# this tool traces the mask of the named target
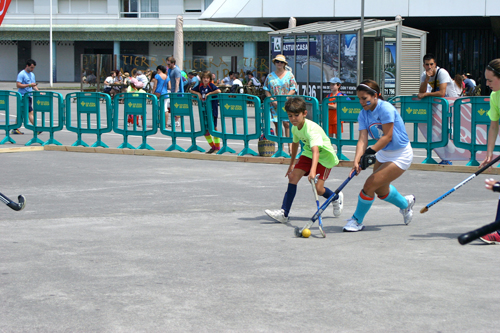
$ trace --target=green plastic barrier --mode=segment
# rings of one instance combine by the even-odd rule
[[[321,115],[319,107],[319,103],[316,98],[308,96],[300,96],[278,95],[276,96],[266,97],[263,103],[264,131],[265,138],[271,141],[277,142],[278,148],[276,153],[271,157],[284,157],[289,159],[290,155],[284,152],[282,148],[284,143],[293,143],[293,138],[291,132],[292,126],[290,123],[290,137],[285,136],[282,122],[289,122],[288,116],[285,110],[285,104],[288,98],[293,97],[300,97],[304,99],[307,105],[308,111],[308,117],[317,123],[321,122]],[[277,114],[278,122],[277,130],[274,135],[271,132],[271,102],[277,102]],[[313,112],[311,117],[309,111]],[[300,156],[301,153],[297,155]]]
[[[177,150],[183,152],[188,152],[197,151],[204,152],[206,150],[197,145],[196,138],[204,135],[207,129],[206,128],[204,120],[202,104],[197,95],[189,93],[169,93],[169,94],[161,96],[160,103],[160,107],[161,113],[160,118],[160,133],[172,137],[172,144],[165,151],[169,151]],[[186,150],[177,144],[177,137],[186,137],[191,139],[191,146]],[[166,127],[166,110],[167,99],[169,99],[170,107],[170,118],[172,125],[170,129]],[[198,116],[195,117],[193,102],[197,102],[198,106]],[[175,123],[175,117],[180,117],[180,128],[176,128]]]
[[[64,125],[64,101],[62,95],[56,92],[42,91],[33,91],[26,93],[23,97],[23,109],[24,127],[34,132],[33,133],[33,138],[24,145],[29,146],[35,143],[39,143],[43,146],[50,144],[61,145],[58,141],[54,139],[54,132],[62,130]],[[32,97],[34,125],[29,122],[29,98]],[[45,142],[38,138],[39,132],[49,132],[50,138]],[[38,115],[41,115],[41,124],[38,124]],[[58,111],[56,115],[54,115],[54,111]],[[54,123],[56,119],[58,123]]]
[[[238,140],[244,141],[244,147],[242,151],[238,153],[238,156],[249,155],[257,156],[260,154],[249,148],[249,141],[259,139],[261,132],[261,108],[260,99],[256,96],[245,94],[228,94],[222,93],[208,96],[207,100],[204,106],[206,108],[207,122],[209,133],[214,136],[222,139],[222,147],[216,154],[222,154],[226,152],[236,153],[233,149],[228,146],[227,139]],[[212,105],[212,101],[219,101],[219,118],[221,125],[221,130],[215,130]],[[255,110],[250,116],[255,116],[254,128],[250,130],[249,121],[248,103],[253,103]],[[237,128],[237,119],[243,120],[243,133],[238,133]],[[232,125],[228,128],[226,124],[226,120],[230,120]]]
[[[424,148],[427,152],[427,158],[421,163],[426,164],[438,164],[432,157],[432,150],[436,148],[444,147],[448,144],[449,132],[449,119],[451,115],[449,109],[449,104],[447,100],[443,98],[431,97],[426,97],[420,100],[415,96],[397,96],[390,100],[392,104],[400,107],[401,117],[405,123],[413,123],[413,140],[409,139],[413,148]],[[441,138],[433,138],[433,115],[441,107],[442,116],[440,121],[434,127],[441,125]],[[425,141],[418,141],[419,125],[426,133]]]
[[[357,130],[355,131],[354,126],[358,121],[358,116],[362,109],[361,105],[358,98],[354,96],[335,96],[335,100],[337,104],[337,137],[330,137],[331,143],[337,146],[337,155],[339,159],[347,161],[349,160],[342,152],[344,146],[352,146],[356,147],[358,140]],[[321,112],[324,120],[323,127],[328,136],[329,126],[329,114],[328,105],[332,101],[325,98],[322,102]],[[346,133],[342,133],[342,123],[349,126],[348,137]],[[368,145],[372,145],[377,141],[372,139],[368,141]]]
[[[156,134],[158,129],[158,103],[157,98],[154,94],[144,93],[120,93],[114,96],[113,105],[114,110],[113,115],[114,118],[113,125],[114,132],[123,135],[124,139],[123,143],[117,148],[122,148],[137,149],[128,142],[128,135],[142,136],[142,144],[136,148],[139,149],[155,150],[147,143],[147,136]],[[137,116],[142,116],[144,126],[139,127],[135,120]],[[128,117],[129,115],[133,117],[134,121],[131,129],[128,128]],[[152,122],[152,127],[149,131],[146,124],[150,118]],[[120,120],[120,105],[123,105],[123,118]],[[148,113],[148,105],[151,104],[151,111]],[[123,99],[123,104],[119,104],[121,99]],[[120,127],[121,120],[123,125],[124,126]]]
[[[65,101],[66,113],[66,129],[77,134],[77,139],[71,146],[83,146],[88,147],[89,145],[82,140],[82,134],[84,133],[97,135],[97,140],[91,147],[99,147],[109,148],[101,139],[101,135],[112,131],[112,112],[111,99],[108,94],[98,93],[75,92],[66,95]],[[76,126],[73,125],[72,112],[76,108]],[[106,126],[102,127],[101,119],[103,114],[106,116]],[[92,128],[91,116],[94,115],[96,123],[94,128]],[[82,119],[86,120],[86,127],[82,123]],[[102,105],[101,100],[106,103]],[[70,102],[75,99],[75,103]]]
[[[21,127],[22,123],[22,97],[20,93],[13,91],[0,91],[0,110],[4,115],[4,122],[2,125],[0,122],[0,130],[6,130],[6,136],[0,143],[0,144],[4,144],[8,142],[15,144],[17,142],[10,137],[10,130],[15,129]],[[12,122],[10,110],[11,107],[15,108],[16,112],[16,119],[15,123]]]
[[[455,135],[453,137],[453,142],[456,147],[468,150],[471,152],[471,158],[467,164],[467,166],[479,166],[480,164],[476,158],[476,153],[479,151],[487,151],[487,144],[477,144],[477,125],[486,125],[487,129],[485,135],[487,136],[491,121],[487,114],[490,108],[490,97],[477,97],[466,97],[457,99],[454,103],[453,128]],[[472,142],[468,143],[461,141],[462,136],[460,135],[464,130],[470,132]],[[470,115],[470,128],[461,122],[463,114]],[[500,146],[495,146],[494,151],[500,151]]]

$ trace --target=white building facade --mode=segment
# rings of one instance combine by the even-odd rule
[[[231,68],[231,57],[236,55],[239,69],[255,69],[268,54],[268,28],[202,21],[198,20],[199,16],[210,4],[212,0],[52,0],[52,39],[55,82],[75,82],[80,80],[82,67],[82,55],[113,54],[117,58],[116,67],[123,70],[124,65],[129,70],[152,68],[165,63],[165,57],[173,55],[173,46],[176,17],[182,15],[184,23],[184,58],[179,66],[186,70],[211,70],[221,77],[225,76]],[[13,0],[0,27],[0,57],[4,70],[0,72],[0,81],[14,81],[19,71],[24,68],[26,60],[32,58],[37,62],[36,76],[38,81],[49,81],[50,0]]]

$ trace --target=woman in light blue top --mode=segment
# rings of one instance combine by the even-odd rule
[[[362,109],[358,115],[359,129],[359,136],[354,161],[353,171],[359,173],[370,165],[374,165],[373,172],[367,179],[358,197],[358,202],[355,212],[344,227],[343,231],[354,232],[364,230],[363,220],[374,200],[375,194],[381,199],[397,206],[403,215],[404,223],[408,225],[411,221],[413,213],[412,209],[416,198],[412,195],[402,196],[391,183],[398,178],[410,167],[413,157],[412,148],[402,119],[399,113],[393,105],[383,100],[378,84],[372,80],[364,80],[357,88],[357,93]],[[369,137],[378,141],[371,147],[367,147]]]

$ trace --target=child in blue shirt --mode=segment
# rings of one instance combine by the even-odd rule
[[[220,89],[212,83],[212,75],[210,71],[205,71],[200,75],[201,83],[197,86],[192,88],[191,92],[195,94],[199,97],[202,102],[205,102],[207,97],[212,94],[216,94],[221,93]],[[210,136],[208,129],[205,134],[205,137],[211,148],[206,154],[211,154],[220,150],[220,138]],[[212,100],[212,112],[215,130],[217,130],[218,108],[218,104],[219,104],[217,100]]]

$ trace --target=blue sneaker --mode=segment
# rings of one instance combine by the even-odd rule
[[[448,160],[443,160],[437,164],[444,165],[452,165],[452,162]]]

